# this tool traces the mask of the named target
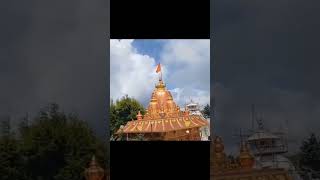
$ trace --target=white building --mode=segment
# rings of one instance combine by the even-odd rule
[[[210,132],[210,118],[205,118],[201,112],[200,107],[201,106],[197,103],[194,103],[191,99],[191,102],[187,104],[186,105],[185,109],[189,111],[190,114],[198,115],[207,120],[208,122],[208,126],[207,126],[200,128],[201,136],[201,140],[203,141],[207,141],[209,140]]]

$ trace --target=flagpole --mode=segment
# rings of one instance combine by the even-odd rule
[[[157,74],[160,70],[160,75],[159,80],[162,81],[162,71],[160,62],[157,66],[156,72]]]

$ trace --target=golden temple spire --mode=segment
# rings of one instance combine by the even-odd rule
[[[212,146],[213,146],[212,162],[214,171],[214,173],[216,173],[224,171],[226,168],[227,163],[226,159],[226,155],[224,151],[224,147],[223,142],[221,137],[217,136],[214,139]]]
[[[241,143],[240,148],[240,153],[239,157],[240,165],[242,168],[249,169],[253,168],[254,162],[254,158],[250,152],[248,146],[246,142],[242,142],[244,143]]]
[[[89,166],[89,168],[85,169],[85,176],[86,180],[103,180],[105,173],[104,169],[101,168],[96,161],[96,160],[95,156],[93,156]]]
[[[96,166],[97,164],[96,160],[95,155],[93,155],[90,163],[90,167]]]
[[[137,120],[142,120],[142,115],[140,111],[138,111],[137,118]]]

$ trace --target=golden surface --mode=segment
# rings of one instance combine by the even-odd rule
[[[167,90],[165,85],[161,79],[160,79],[153,92],[151,96],[150,102],[146,110],[146,114],[144,116],[139,112],[136,120],[129,121],[123,128],[118,130],[116,134],[127,133],[152,133],[157,132],[159,133],[164,132],[168,132],[180,130],[190,130],[194,128],[199,128],[203,126],[207,126],[208,122],[200,116],[196,115],[190,115],[188,111],[181,111],[180,108],[174,101],[171,93]]]

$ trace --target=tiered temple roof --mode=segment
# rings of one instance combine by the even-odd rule
[[[144,116],[139,112],[136,120],[132,120],[127,123],[123,128],[119,129],[117,133],[141,133],[162,132],[166,132],[187,129],[200,127],[209,125],[207,121],[201,117],[197,115],[190,115],[188,111],[181,111],[179,106],[174,102],[172,95],[166,88],[166,86],[162,80],[160,79],[153,92],[151,96],[150,102],[146,110],[146,114]]]

